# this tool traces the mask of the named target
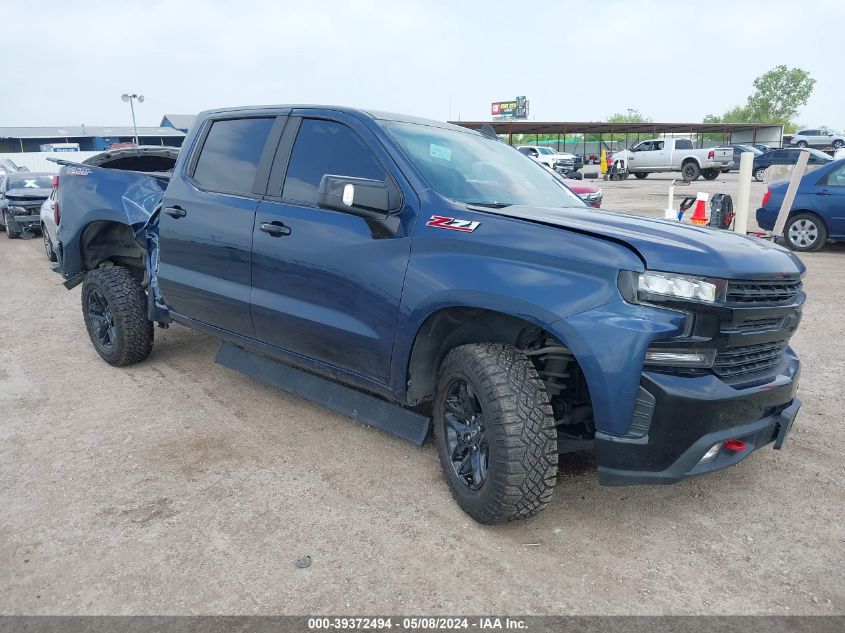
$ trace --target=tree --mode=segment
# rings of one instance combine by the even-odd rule
[[[736,106],[721,116],[709,114],[704,117],[703,122],[706,123],[746,123],[752,121],[752,115],[749,109],[745,106]]]
[[[799,108],[807,103],[816,82],[807,71],[799,68],[788,68],[784,65],[780,65],[753,80],[755,91],[747,100],[746,104],[736,106],[721,116],[709,114],[702,119],[706,123],[770,123],[783,125],[788,129],[794,125],[790,122],[798,113]]]
[[[807,71],[799,68],[788,68],[784,65],[779,65],[756,79],[753,84],[756,91],[748,98],[747,107],[751,118],[756,121],[786,124],[798,114],[799,108],[807,103],[816,82]]]
[[[608,123],[648,123],[653,122],[651,118],[644,115],[636,109],[629,109],[627,113],[618,113],[614,114],[608,118]]]

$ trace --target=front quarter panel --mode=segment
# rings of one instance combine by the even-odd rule
[[[643,271],[643,263],[635,253],[624,245],[568,230],[458,207],[443,209],[443,199],[433,200],[431,191],[423,193],[423,209],[438,209],[438,214],[481,223],[474,232],[462,232],[427,226],[431,213],[421,215],[415,230],[400,312],[391,376],[394,391],[400,399],[404,398],[410,354],[418,331],[428,317],[439,310],[452,307],[477,307],[515,316],[547,330],[562,319],[620,301],[617,279],[620,269]],[[638,380],[641,364],[626,368],[634,381]],[[579,327],[575,325],[558,328],[570,335]],[[587,354],[588,344],[578,343],[582,352]]]

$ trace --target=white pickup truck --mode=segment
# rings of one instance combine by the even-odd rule
[[[690,139],[663,138],[640,141],[629,149],[615,152],[612,157],[614,162],[621,160],[625,162],[628,172],[641,179],[654,172],[681,172],[683,179],[689,181],[697,180],[701,176],[709,180],[715,179],[719,173],[730,170],[733,159],[733,148],[714,148],[696,149]]]
[[[554,171],[564,175],[577,171],[583,166],[579,157],[570,153],[561,153],[548,147],[523,145],[519,145],[516,149],[525,155],[546,166]]]

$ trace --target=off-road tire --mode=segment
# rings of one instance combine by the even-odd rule
[[[147,317],[147,297],[138,276],[128,269],[120,266],[110,266],[96,269],[88,273],[84,281],[81,294],[83,316],[92,344],[100,356],[108,363],[115,366],[125,366],[137,363],[147,358],[152,350],[154,335],[154,324]],[[95,324],[90,315],[89,303],[94,292],[99,292],[107,303],[114,325],[114,341],[110,347],[103,344],[95,331]]]
[[[682,165],[681,172],[684,180],[692,182],[697,180],[701,174],[701,170],[698,164],[694,161],[690,161]]]
[[[463,345],[452,350],[441,364],[435,401],[433,406],[434,436],[442,468],[451,493],[460,507],[477,521],[484,524],[494,524],[530,517],[544,508],[551,498],[557,475],[558,455],[555,421],[545,386],[533,365],[523,353],[511,346],[495,343]],[[479,489],[473,491],[457,475],[448,449],[444,419],[446,394],[456,379],[470,384],[478,400],[489,445],[487,476]]]
[[[647,172],[633,172],[634,176],[638,179],[644,179],[648,177],[649,173]]]

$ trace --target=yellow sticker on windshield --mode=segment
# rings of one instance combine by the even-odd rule
[[[430,145],[430,155],[433,157],[449,161],[451,161],[451,149],[432,143]]]

